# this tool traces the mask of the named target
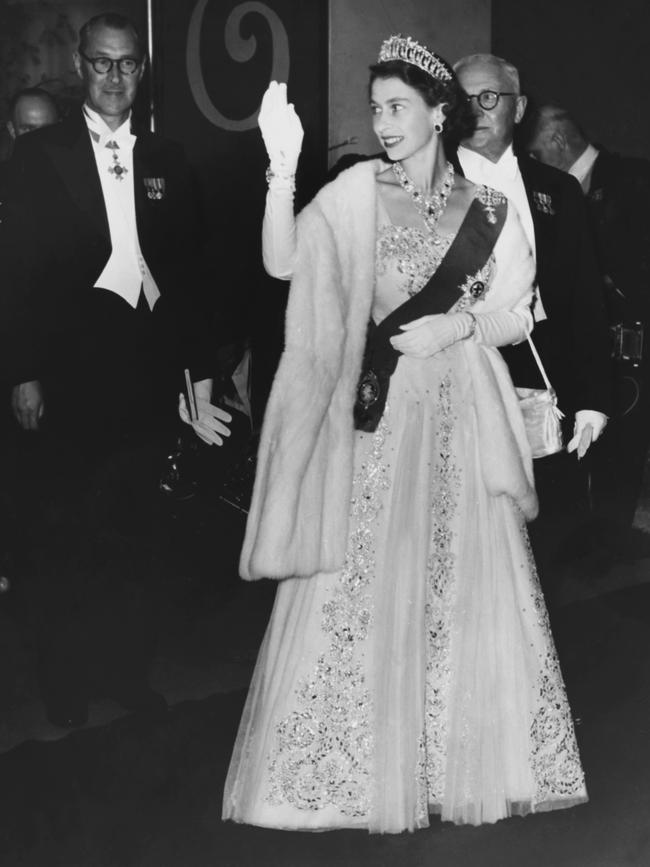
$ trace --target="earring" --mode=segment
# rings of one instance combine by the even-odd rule
[[[442,133],[443,129],[443,125],[438,121],[434,123],[434,127],[433,128],[436,133],[438,135]]]

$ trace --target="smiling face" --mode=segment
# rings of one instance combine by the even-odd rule
[[[432,140],[435,135],[434,124],[443,120],[442,106],[430,107],[417,90],[396,77],[374,79],[371,88],[370,104],[372,115],[373,129],[390,160],[404,160],[426,147]]]
[[[493,162],[497,162],[513,140],[514,126],[521,121],[526,107],[526,98],[522,96],[501,95],[495,108],[489,110],[483,109],[475,98],[471,100],[471,106],[476,118],[476,127],[472,136],[461,143],[466,147],[475,151]],[[468,64],[461,66],[457,71],[458,80],[464,91],[470,96],[476,96],[486,90],[509,93],[514,90],[512,82],[499,64],[482,59],[478,59]]]
[[[91,64],[77,52],[74,57],[76,71],[84,83],[86,104],[92,109],[97,112],[111,129],[116,130],[126,119],[136,96],[138,86],[144,71],[144,63],[139,66],[133,74],[122,74],[115,63],[109,73],[102,74],[95,72]],[[115,60],[126,57],[139,58],[140,54],[135,36],[129,29],[115,29],[104,26],[97,26],[91,33],[83,53],[90,58],[105,57]]]

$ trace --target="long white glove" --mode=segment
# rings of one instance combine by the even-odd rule
[[[425,316],[401,326],[403,333],[390,339],[394,348],[406,355],[418,358],[425,358],[435,354],[448,346],[473,334],[473,338],[476,342],[490,346],[504,346],[524,339],[533,323],[527,310],[504,310],[492,313],[470,314],[466,313],[440,314]]]
[[[294,207],[295,174],[303,137],[302,126],[293,106],[287,103],[286,84],[271,82],[264,95],[258,121],[270,162],[266,203],[262,233],[263,260],[265,269],[271,276],[281,279],[291,279],[296,248],[296,237]]]
[[[302,125],[293,105],[287,103],[287,84],[272,81],[264,94],[258,118],[258,122],[270,162],[271,174],[284,179],[292,178],[296,170],[304,133]]]
[[[477,342],[487,346],[499,347],[514,344],[524,340],[531,330],[533,322],[528,306],[523,305],[513,310],[500,310],[490,313],[476,313],[476,333],[474,338]]]
[[[576,412],[574,424],[574,435],[567,447],[567,452],[570,453],[577,450],[577,457],[579,460],[585,455],[591,444],[597,440],[603,431],[607,423],[608,419],[606,415],[597,411],[591,410],[581,410]]]
[[[392,346],[405,355],[417,358],[427,358],[439,352],[454,343],[469,336],[473,325],[473,317],[465,313],[455,314],[435,314],[425,316],[400,326],[403,333],[390,338]]]

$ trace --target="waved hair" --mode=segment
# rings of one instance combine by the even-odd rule
[[[87,53],[89,43],[95,30],[102,27],[114,30],[129,31],[134,38],[137,47],[138,59],[143,59],[145,52],[144,47],[139,32],[131,20],[122,14],[116,13],[102,13],[91,18],[82,26],[79,32],[79,52]]]
[[[433,77],[416,66],[401,60],[392,60],[370,66],[369,95],[374,81],[380,79],[397,78],[417,91],[422,97],[427,105],[432,108],[442,104],[445,119],[442,137],[445,144],[456,148],[460,141],[471,136],[474,132],[476,120],[464,92],[460,86],[455,74],[448,68],[453,77],[448,81],[442,81]]]

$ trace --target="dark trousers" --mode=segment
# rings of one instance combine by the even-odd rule
[[[166,453],[173,449],[180,425],[176,418],[177,382],[173,378],[166,349],[156,330],[155,317],[142,302],[135,311],[115,295],[98,290],[89,300],[84,327],[72,333],[44,380],[45,414],[42,430],[24,438],[21,451],[22,466],[16,494],[30,562],[25,571],[37,635],[39,680],[45,700],[104,695],[117,697],[145,685],[155,643],[160,594],[165,592],[170,514],[158,485]]]
[[[645,466],[650,440],[650,391],[647,368],[634,368],[630,363],[616,362],[615,375],[615,411],[601,439],[594,447],[591,466],[593,512],[596,531],[614,539],[623,537],[632,524],[642,486]]]
[[[535,483],[539,501],[539,516],[528,525],[530,539],[542,586],[548,602],[552,606],[558,588],[559,566],[570,555],[573,542],[589,515],[588,467],[585,459],[579,463],[575,454],[562,451],[557,454],[534,460]]]
[[[46,439],[30,450],[32,481],[24,490],[39,497],[36,510],[31,502],[22,511],[31,518],[27,534],[30,562],[27,577],[37,636],[39,683],[46,700],[96,695],[120,696],[145,685],[156,641],[157,615],[168,583],[166,570],[169,562],[166,549],[170,535],[168,510],[157,485],[168,444],[149,441],[124,444],[121,449],[89,459]]]

